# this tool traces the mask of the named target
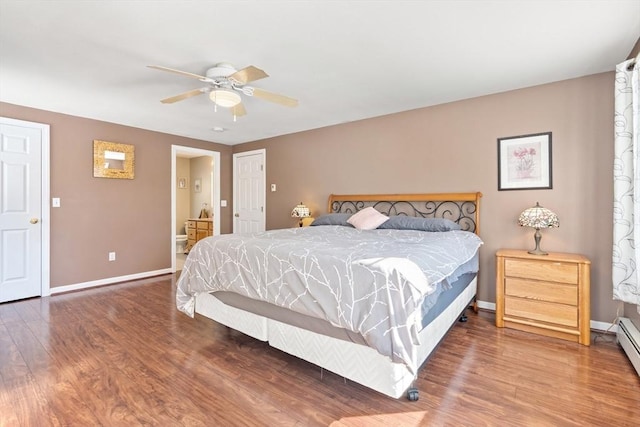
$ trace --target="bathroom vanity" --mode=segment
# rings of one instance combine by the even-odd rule
[[[198,241],[206,237],[213,235],[213,218],[204,218],[200,219],[187,219],[187,245],[184,252],[188,252],[193,246]]]

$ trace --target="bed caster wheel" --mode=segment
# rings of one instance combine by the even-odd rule
[[[418,401],[419,399],[419,390],[416,388],[409,388],[407,392],[407,399],[410,401]]]
[[[462,315],[459,319],[459,322],[467,322],[468,318],[466,315]]]

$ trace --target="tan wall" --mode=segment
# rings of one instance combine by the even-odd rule
[[[171,239],[171,160],[171,145],[176,144],[221,152],[221,198],[232,199],[232,147],[109,123],[23,107],[0,102],[0,116],[49,124],[51,139],[51,197],[61,197],[61,208],[51,209],[51,287],[73,284],[170,268],[173,246]],[[94,178],[92,170],[93,139],[131,144],[135,145],[135,180]],[[222,210],[221,227],[223,232],[231,232],[231,214]],[[108,262],[108,251],[116,251],[116,262]]]
[[[176,184],[176,234],[187,234],[184,225],[185,221],[190,217],[191,197],[191,191],[190,189],[192,186],[190,178],[190,158],[182,158],[178,157],[176,160],[176,176],[178,179],[183,178],[186,180],[186,188],[180,188],[177,181]]]
[[[625,304],[624,316],[630,318],[636,327],[640,330],[640,306],[636,305],[629,304]]]
[[[211,216],[211,209],[213,205],[211,196],[212,192],[212,157],[208,156],[203,156],[190,159],[190,166],[191,182],[194,183],[198,180],[200,180],[200,191],[196,192],[193,183],[191,186],[191,201],[190,218],[198,218],[205,202],[207,206],[206,209],[209,216]]]
[[[493,253],[500,247],[529,248],[533,244],[532,230],[517,227],[516,219],[520,211],[538,201],[560,215],[561,228],[543,231],[542,248],[549,250],[583,253],[592,260],[592,319],[611,323],[620,304],[611,300],[611,219],[613,143],[613,72],[427,108],[235,146],[233,152],[267,148],[267,184],[278,184],[278,192],[267,191],[267,229],[295,226],[289,211],[302,200],[317,214],[325,211],[329,193],[366,193],[483,191],[482,212],[482,282],[479,296],[482,301],[495,301]],[[8,104],[0,102],[0,116],[51,124],[51,195],[62,199],[62,208],[51,210],[51,287],[168,268],[171,262],[170,227],[170,145],[174,144],[221,151],[221,199],[227,199],[232,207],[232,147]],[[497,137],[553,131],[553,190],[497,191]],[[91,163],[93,138],[136,145],[136,177],[133,181],[92,178]],[[224,234],[232,231],[231,208],[221,208],[221,230]],[[107,262],[108,251],[117,251],[118,261]]]
[[[607,322],[613,321],[620,304],[612,300],[611,269],[612,224],[613,104],[613,72],[596,75],[442,105],[235,146],[233,153],[266,147],[267,155],[267,190],[272,182],[277,184],[278,192],[267,191],[267,228],[293,227],[296,223],[290,216],[291,208],[303,200],[316,215],[326,210],[327,197],[331,193],[390,193],[482,191],[483,195],[481,213],[481,236],[485,243],[481,253],[482,274],[479,300],[495,302],[495,251],[500,248],[532,249],[534,231],[517,226],[517,217],[522,210],[538,202],[556,212],[560,219],[560,229],[543,230],[542,248],[551,251],[583,253],[592,260],[592,319]],[[497,137],[552,131],[553,190],[497,191]]]

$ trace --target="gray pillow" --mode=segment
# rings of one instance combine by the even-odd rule
[[[460,230],[461,228],[458,224],[450,220],[442,218],[431,218],[411,217],[403,215],[396,216],[392,216],[378,228],[382,229],[415,230],[433,232],[442,232],[454,230]]]
[[[338,225],[352,227],[354,227],[346,221],[353,215],[349,213],[331,213],[322,215],[314,219],[310,226],[329,225]]]

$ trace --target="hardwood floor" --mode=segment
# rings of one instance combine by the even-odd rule
[[[611,335],[599,339],[590,347],[493,326],[493,313],[469,314],[469,322],[455,326],[419,373],[420,401],[394,400],[328,372],[321,376],[319,368],[200,316],[192,319],[174,309],[175,275],[161,277],[49,297],[0,304],[0,426],[184,425],[301,426],[439,426],[443,425],[538,426],[640,426],[640,380]]]

